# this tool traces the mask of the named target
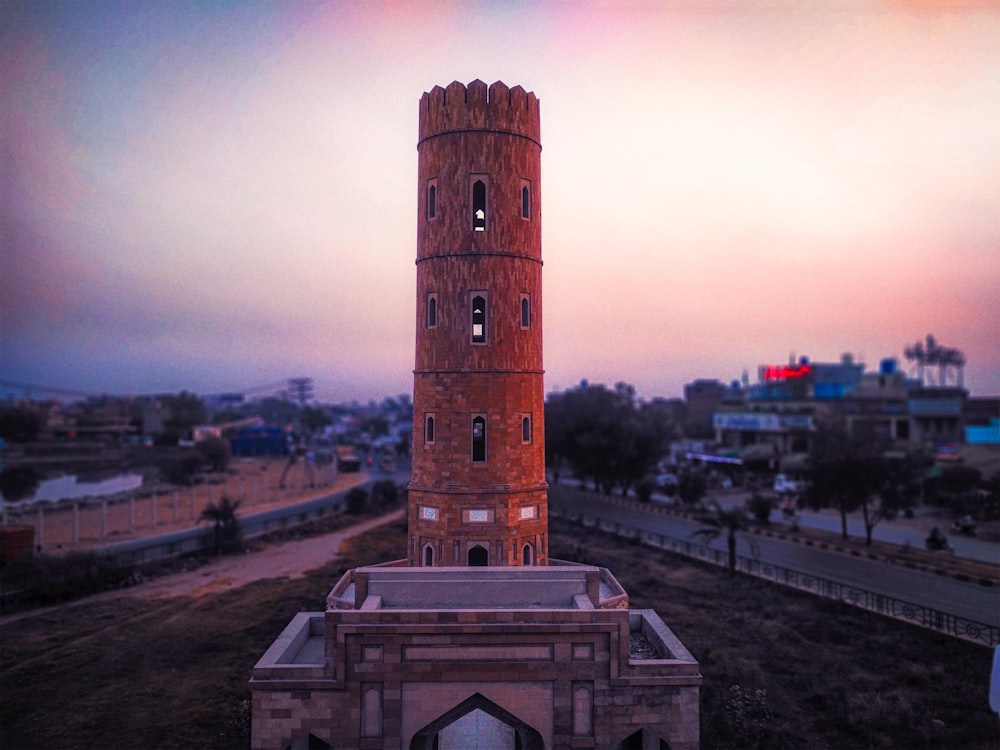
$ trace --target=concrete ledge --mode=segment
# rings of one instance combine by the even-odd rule
[[[503,566],[477,568],[463,567],[420,568],[371,566],[347,571],[332,589],[327,599],[327,610],[445,610],[538,609],[577,610],[582,608],[580,596],[588,598],[587,609],[628,609],[628,595],[607,569],[583,565],[533,567]]]
[[[319,679],[324,678],[323,640],[325,636],[324,612],[302,612],[297,614],[293,618],[254,666],[253,673],[255,679],[277,679],[286,680]]]

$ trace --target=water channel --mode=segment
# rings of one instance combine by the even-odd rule
[[[65,499],[100,498],[138,489],[143,483],[142,473],[129,472],[99,480],[81,480],[77,474],[71,474],[40,480],[31,494],[19,497],[15,500],[9,500],[0,493],[0,498],[6,506],[14,506],[41,501],[54,502]]]

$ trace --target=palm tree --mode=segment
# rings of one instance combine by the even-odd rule
[[[723,508],[714,500],[709,503],[709,514],[704,516],[700,519],[707,527],[695,531],[690,535],[700,537],[707,543],[725,534],[728,552],[728,566],[731,573],[736,571],[736,555],[737,533],[748,529],[745,509],[738,506]],[[748,540],[754,556],[759,554],[755,540]]]
[[[232,501],[229,497],[224,495],[220,500],[218,504],[210,503],[202,510],[201,520],[208,520],[214,522],[214,546],[216,555],[221,554],[224,545],[228,546],[238,540],[240,535],[238,519],[236,517],[236,512],[242,501]]]

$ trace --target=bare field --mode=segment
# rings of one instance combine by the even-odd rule
[[[984,750],[1000,748],[1000,722],[986,704],[992,651],[842,606],[626,543],[609,536],[553,521],[550,554],[609,567],[630,593],[633,607],[654,607],[700,661],[705,680],[702,695],[702,747],[707,750],[722,748],[945,748]],[[247,682],[253,664],[297,611],[320,609],[328,591],[346,568],[403,557],[406,522],[398,522],[347,541],[340,557],[300,578],[265,579],[215,595],[147,599],[130,596],[102,597],[50,610],[0,627],[0,742],[6,750],[54,748],[211,748],[246,749],[249,723]]]

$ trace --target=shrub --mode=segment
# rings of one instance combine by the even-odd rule
[[[353,515],[360,515],[365,511],[368,501],[368,495],[367,491],[360,487],[355,487],[347,492],[346,499],[346,512]]]
[[[774,507],[774,503],[772,499],[755,491],[747,501],[747,509],[757,522],[761,524],[769,524],[770,514]]]
[[[186,451],[164,465],[162,469],[166,481],[174,485],[188,486],[194,484],[195,478],[202,467],[202,459],[196,450]]]
[[[236,514],[241,501],[232,501],[228,496],[223,496],[217,505],[210,502],[201,513],[201,520],[208,520],[213,522],[214,553],[218,555],[224,552],[231,552],[242,548],[242,532]]]
[[[386,479],[377,481],[372,487],[371,496],[371,504],[374,510],[381,510],[392,506],[397,503],[399,496],[399,490],[396,484],[391,480]]]
[[[198,452],[202,459],[209,466],[209,471],[216,472],[222,472],[226,470],[231,456],[231,452],[229,443],[221,438],[213,436],[209,436],[198,443],[196,447]]]
[[[635,490],[637,498],[642,502],[650,502],[653,492],[656,487],[656,480],[652,477],[649,476],[645,477],[636,484]]]

